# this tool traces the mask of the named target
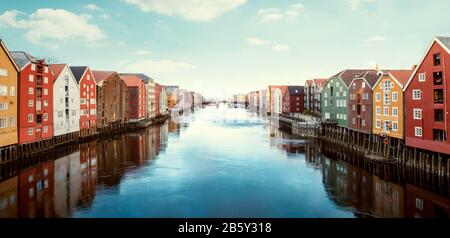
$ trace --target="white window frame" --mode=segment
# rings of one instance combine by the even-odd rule
[[[376,123],[376,128],[380,129],[381,127],[381,120],[378,120],[377,118]]]
[[[393,92],[392,95],[392,101],[394,102],[398,102],[398,92]]]
[[[3,124],[5,125],[1,125],[1,122],[0,124],[0,128],[7,128],[8,126],[8,118],[6,117],[1,117],[0,120],[4,122]]]
[[[383,110],[383,115],[385,116],[389,116],[390,112],[389,107],[384,107]],[[389,113],[386,113],[387,112]]]
[[[392,116],[394,117],[398,117],[398,111],[399,113],[398,108],[399,107],[393,107],[392,110]],[[396,113],[393,112],[397,111],[396,112]]]
[[[422,90],[416,89],[412,91],[412,94],[413,100],[421,100],[421,91]],[[417,97],[416,98],[416,94],[417,92],[419,96]]]
[[[398,121],[393,121],[392,124],[392,129],[394,132],[398,132]],[[394,126],[395,125],[397,126]]]
[[[30,74],[29,77],[29,82],[34,82],[34,75]]]
[[[418,77],[419,82],[425,82],[426,80],[426,74],[424,73],[420,73],[419,72]]]
[[[380,93],[376,93],[376,101],[379,102],[381,101],[381,94]]]
[[[418,137],[423,137],[423,128],[421,127],[415,127],[415,136]],[[420,130],[420,134],[418,133]]]
[[[418,120],[422,120],[423,116],[422,114],[423,110],[422,109],[414,108],[413,111],[413,119]],[[418,112],[418,115],[420,115],[420,116],[416,116],[416,112]]]
[[[27,132],[29,136],[33,135],[33,128],[29,128]]]
[[[34,115],[32,114],[28,114],[27,119],[27,121],[31,123],[32,122],[34,121]]]

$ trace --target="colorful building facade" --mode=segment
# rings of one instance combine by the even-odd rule
[[[373,106],[372,110],[373,118],[372,125],[373,131],[372,129],[373,134],[388,136],[394,138],[403,139],[404,133],[404,108],[403,89],[413,71],[411,70],[389,70],[381,72],[382,76],[373,87],[373,98],[372,96]]]
[[[144,80],[141,80],[138,76],[132,75],[120,75],[121,79],[125,84],[127,88],[128,92],[128,106],[129,108],[128,113],[128,117],[130,122],[134,122],[144,120],[146,117],[147,90]]]
[[[447,80],[450,78],[450,37],[436,37],[430,45],[425,54],[406,85],[404,89],[405,111],[405,122],[406,120],[405,135],[406,145],[412,147],[423,149],[446,154],[450,154],[450,141],[448,137],[448,129],[450,126],[450,109],[447,107],[450,103],[450,81]]]
[[[18,89],[19,96],[18,111],[18,140],[19,144],[26,144],[51,138],[53,134],[53,74],[43,59],[37,59],[26,52],[18,51],[13,51],[11,54],[20,69]]]
[[[88,135],[96,132],[97,124],[97,87],[96,82],[90,68],[87,66],[79,66],[75,67],[70,67],[71,71],[79,85],[80,93],[80,119],[79,123],[80,131],[80,135]]]
[[[20,70],[2,40],[0,40],[0,147],[10,146],[18,143],[18,128],[17,124],[18,114],[18,83]]]
[[[53,64],[49,66],[54,75],[53,88],[53,126],[54,130],[52,135],[56,136],[78,132],[80,129],[80,92],[78,83],[67,64]]]
[[[305,100],[304,87],[302,86],[287,86],[287,90],[283,96],[283,113],[303,113],[304,109],[304,98]]]

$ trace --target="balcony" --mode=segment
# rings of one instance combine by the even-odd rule
[[[443,104],[444,102],[444,96],[443,89],[435,89],[434,92],[434,103],[437,104]]]

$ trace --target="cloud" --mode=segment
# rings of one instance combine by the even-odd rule
[[[380,36],[376,36],[368,39],[364,39],[363,42],[364,43],[366,44],[373,43],[383,42],[387,40],[384,37]]]
[[[111,18],[111,16],[107,14],[102,14],[98,16],[100,19],[107,20]]]
[[[150,51],[142,50],[138,50],[136,51],[130,52],[130,55],[139,56],[145,55],[149,55],[153,53]]]
[[[291,48],[287,45],[275,44],[277,45],[275,45],[271,48],[275,51],[287,51]]]
[[[163,15],[174,16],[180,16],[186,20],[197,21],[208,21],[213,19],[217,17],[230,10],[240,6],[240,5],[245,4],[247,0],[213,0],[215,1],[207,0],[182,0],[184,1],[176,0],[125,0],[125,2],[138,7],[145,12],[156,12]]]
[[[269,23],[276,22],[281,20],[285,20],[288,21],[293,20],[299,16],[300,14],[304,9],[304,5],[300,3],[295,4],[291,5],[288,8],[283,10],[278,8],[271,8],[261,9],[257,12],[260,17],[260,22],[263,23]]]
[[[258,38],[247,38],[247,44],[251,46],[259,46],[272,44],[272,41],[262,39]]]
[[[350,6],[351,10],[355,11],[359,10],[362,5],[366,3],[373,3],[377,1],[378,0],[347,0]]]
[[[147,60],[142,61],[132,62],[125,66],[126,70],[130,72],[135,73],[141,72],[150,74],[161,73],[172,73],[177,72],[182,70],[191,69],[195,67],[186,62],[178,61],[165,60],[157,61]]]
[[[247,38],[246,40],[248,45],[251,46],[264,46],[268,45],[271,46],[272,50],[277,51],[287,51],[291,48],[287,45],[280,44],[275,41],[267,40],[255,37],[251,37],[253,38]]]
[[[84,5],[84,8],[92,11],[103,11],[103,9],[94,4],[86,4],[88,5]]]
[[[95,43],[107,37],[104,34],[97,25],[90,24],[88,20],[92,17],[88,15],[78,15],[62,9],[53,9],[43,8],[45,9],[40,9],[28,16],[24,13],[13,10],[14,11],[7,11],[0,15],[0,26],[26,30],[27,31],[25,35],[28,40],[33,43],[43,44],[55,48],[56,43],[63,43],[69,41],[75,41],[87,43]],[[17,19],[20,17],[24,17],[21,19]]]

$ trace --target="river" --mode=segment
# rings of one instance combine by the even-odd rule
[[[0,217],[68,217],[83,218],[106,217],[152,217],[173,218],[197,217],[302,218],[409,217],[447,217],[450,212],[450,205],[448,179],[438,188],[439,192],[403,181],[394,182],[385,177],[381,178],[353,165],[323,155],[317,142],[296,138],[279,130],[271,120],[240,108],[230,108],[226,104],[219,107],[211,106],[185,116],[175,122],[169,121],[162,125],[100,141],[81,145],[66,155],[14,172],[8,177],[3,176],[0,185]]]

